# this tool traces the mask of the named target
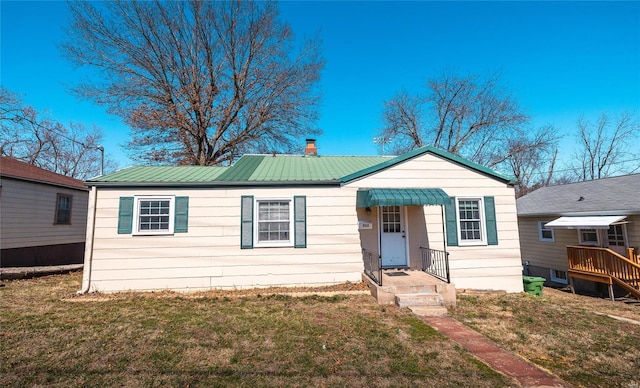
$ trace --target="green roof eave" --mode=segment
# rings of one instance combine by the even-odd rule
[[[428,153],[448,160],[463,167],[471,169],[486,176],[493,178],[510,185],[516,185],[517,179],[499,173],[489,168],[435,147],[431,146],[425,146],[401,155],[397,157],[343,177],[339,178],[343,185],[362,178],[414,158]]]
[[[168,182],[164,181],[158,182],[84,182],[88,186],[115,188],[129,187],[152,188],[164,187],[179,188],[222,188],[245,187],[285,187],[318,186],[340,186],[341,182],[338,180],[327,180],[323,181],[220,181],[198,182]]]

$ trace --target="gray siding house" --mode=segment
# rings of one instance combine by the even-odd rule
[[[71,264],[83,264],[87,217],[88,188],[79,180],[51,172],[9,157],[0,157],[0,267],[24,267]]]
[[[640,268],[638,260],[638,249],[640,245],[640,173],[542,188],[516,200],[522,257],[525,273],[546,278],[548,285],[559,286],[569,284],[572,278],[581,280],[577,283],[582,287],[593,289],[596,283],[621,286],[626,292],[638,291]]]

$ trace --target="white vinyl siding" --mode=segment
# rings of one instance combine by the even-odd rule
[[[320,188],[302,188],[174,189],[97,189],[99,207],[96,212],[96,224],[91,272],[91,290],[109,292],[124,290],[145,290],[164,289],[189,290],[219,288],[226,289],[255,287],[324,285],[345,282],[360,282],[363,268],[354,204],[355,190]],[[256,199],[274,199],[290,198],[292,208],[295,197],[306,196],[306,249],[293,249],[292,245],[265,249],[241,249],[241,197],[249,194]],[[189,196],[189,228],[187,233],[176,233],[172,235],[140,235],[130,238],[130,234],[118,234],[118,213],[120,197],[145,196],[145,191],[156,196]]]
[[[449,251],[449,260],[452,283],[458,288],[481,289],[491,288],[513,292],[522,292],[522,270],[514,190],[506,184],[436,156],[427,154],[354,182],[348,185],[363,188],[379,187],[384,188],[442,188],[450,197],[461,198],[479,198],[494,197],[497,233],[499,240],[498,245],[452,246],[445,246],[443,231],[442,210],[440,206],[426,206],[409,209],[409,222],[413,225],[421,225],[422,221],[416,222],[417,217],[423,217],[426,222],[422,227],[427,229],[410,228],[412,245],[409,251],[411,261],[418,261],[420,252],[415,246],[421,240],[428,248]]]
[[[440,187],[452,197],[494,197],[499,246],[444,247],[441,206],[427,206],[408,209],[410,220],[421,218],[421,229],[410,230],[412,245],[422,239],[433,249],[449,251],[452,281],[458,288],[499,289],[514,292],[523,291],[514,190],[506,184],[432,155],[424,155],[340,187],[306,187],[170,188],[159,190],[146,189],[148,194],[189,196],[189,233],[164,236],[139,236],[132,238],[117,234],[119,197],[145,194],[144,189],[98,189],[93,258],[91,269],[91,291],[148,290],[165,288],[183,290],[280,286],[306,286],[361,281],[363,266],[358,220],[373,222],[371,214],[355,207],[356,190],[361,187]],[[243,200],[249,196],[258,199],[294,199],[296,229],[306,227],[305,249],[293,249],[289,246],[266,249],[242,249],[241,226],[244,222],[242,215]],[[306,203],[298,207],[295,198],[306,197]],[[418,257],[420,252],[412,246],[409,253]]]

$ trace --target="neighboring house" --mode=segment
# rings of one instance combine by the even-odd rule
[[[279,286],[309,286],[361,281],[367,257],[378,258],[384,268],[422,269],[424,251],[448,251],[451,280],[458,288],[497,289],[513,292],[522,291],[521,265],[514,192],[512,179],[431,146],[396,157],[358,156],[319,156],[314,141],[309,140],[304,155],[244,155],[232,167],[132,167],[85,182],[91,187],[83,291],[155,290],[159,289],[190,290]]]
[[[616,276],[607,273],[605,266],[614,265],[629,266],[630,271],[634,271],[633,266],[624,261],[625,258],[638,264],[637,250],[640,245],[640,174],[629,175],[541,188],[517,200],[518,218],[523,264],[530,275],[546,277],[548,285],[566,285],[572,277],[590,282],[580,282],[582,287],[593,286],[593,281],[608,284],[616,283]],[[587,261],[597,264],[594,268],[585,268]],[[634,270],[640,274],[640,267]],[[617,268],[612,272],[621,272]]]
[[[24,267],[83,263],[87,218],[88,188],[79,180],[45,170],[9,157],[0,157],[0,267]]]

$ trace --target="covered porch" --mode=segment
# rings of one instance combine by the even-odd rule
[[[429,304],[442,307],[455,304],[455,289],[451,282],[449,267],[449,253],[446,249],[446,238],[444,206],[450,202],[449,196],[440,188],[370,188],[357,191],[357,212],[364,268],[363,280],[368,284],[380,304],[390,304],[422,306]],[[437,241],[430,241],[428,228],[437,228],[437,233],[442,237]],[[439,206],[439,211],[425,214],[425,206]]]

